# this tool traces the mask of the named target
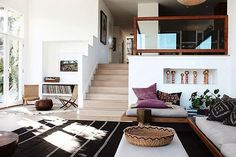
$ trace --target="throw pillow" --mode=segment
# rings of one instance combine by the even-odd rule
[[[169,102],[173,104],[174,105],[180,105],[180,99],[182,92],[176,93],[166,93],[161,91],[157,91],[157,95],[158,99],[163,101],[165,102]]]
[[[223,124],[227,125],[236,126],[236,105],[233,110],[229,116],[229,117],[226,118],[223,122]]]
[[[160,100],[154,99],[147,99],[145,100],[138,100],[136,104],[138,105],[134,108],[170,108],[165,104],[166,103]]]
[[[227,100],[222,98],[220,101],[216,101],[212,108],[211,109],[210,113],[209,114],[207,119],[210,120],[214,121],[218,121],[222,122],[229,116],[232,111],[234,107],[231,103],[228,102],[230,101],[225,101]]]
[[[133,90],[138,99],[138,100],[153,99],[157,99],[156,94],[156,83],[146,88],[133,88]]]
[[[229,97],[228,95],[223,95],[222,100],[227,102],[232,106],[236,106],[236,98]]]

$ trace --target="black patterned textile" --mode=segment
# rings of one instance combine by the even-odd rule
[[[212,108],[207,119],[210,120],[214,121],[218,121],[223,122],[231,113],[234,108],[235,105],[234,100],[236,99],[232,98],[231,98],[226,95],[224,95],[222,99],[220,101],[216,101],[216,102]]]
[[[40,127],[34,127],[21,128],[13,131],[19,135],[19,142],[18,147],[13,157],[77,157],[110,157],[114,156],[120,141],[123,134],[123,130],[127,127],[133,124],[129,122],[121,122],[99,121],[86,121],[70,120],[66,121],[59,125],[52,124],[47,121],[43,120],[38,122]]]
[[[229,116],[229,117],[226,118],[223,122],[223,124],[227,125],[236,126],[236,105],[233,110]]]

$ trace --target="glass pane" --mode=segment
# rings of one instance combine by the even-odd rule
[[[149,21],[138,21],[138,25],[137,46],[138,49],[224,49],[224,20],[220,19],[215,20],[171,20]]]
[[[0,32],[4,32],[4,21],[5,23],[4,19],[5,15],[4,7],[1,7],[0,5]]]
[[[8,17],[8,32],[13,35],[19,37],[23,37],[23,15],[20,14],[11,10],[9,10],[7,11]]]
[[[10,43],[9,56],[9,97],[11,102],[19,100],[19,51],[20,51],[22,47],[19,41],[13,41],[13,40],[8,43]]]
[[[4,89],[4,41],[1,37],[0,39],[0,103],[3,103],[4,99],[3,98],[4,91],[3,93]]]

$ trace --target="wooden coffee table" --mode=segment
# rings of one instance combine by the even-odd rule
[[[188,155],[183,146],[177,135],[175,133],[175,135],[172,142],[168,145],[160,147],[142,147],[133,145],[129,143],[128,142],[125,137],[123,134],[123,136],[116,152],[115,157],[156,157],[188,157]]]
[[[8,157],[12,156],[15,151],[16,150],[19,138],[18,135],[12,132],[10,132],[0,131],[0,157]]]

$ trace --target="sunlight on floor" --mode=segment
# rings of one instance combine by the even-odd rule
[[[79,140],[75,137],[61,131],[57,131],[48,136],[43,139],[50,143],[70,153],[73,153],[76,149],[77,148],[80,146]]]
[[[6,110],[6,112],[11,113],[19,113],[33,115],[33,111],[32,113],[27,107],[21,107],[23,106],[19,107],[15,107],[8,110]]]
[[[16,123],[22,127],[25,127],[29,129],[27,130],[34,130],[32,129],[36,130],[32,132],[33,134],[38,135],[44,132],[45,132],[51,128],[39,122],[35,121],[32,120],[27,118],[22,118],[24,119],[19,121]]]
[[[68,121],[64,119],[59,117],[53,116],[41,116],[45,121],[56,126],[59,126],[67,122]]]
[[[96,129],[95,127],[83,125],[79,123],[75,122],[76,123],[73,123],[69,125],[62,129],[65,131],[71,133],[89,140],[94,140],[101,139],[105,136],[107,132],[103,130]]]

